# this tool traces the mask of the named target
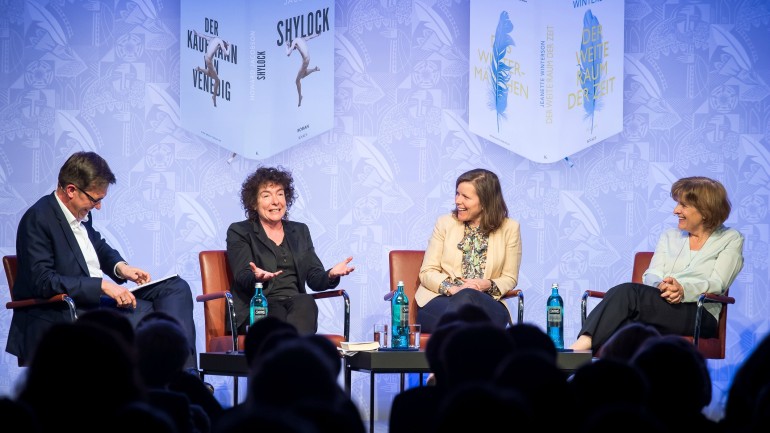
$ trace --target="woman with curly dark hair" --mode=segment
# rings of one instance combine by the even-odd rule
[[[249,318],[248,309],[256,282],[262,282],[269,306],[268,314],[293,324],[301,334],[311,334],[317,331],[318,308],[313,298],[306,290],[306,286],[315,292],[335,288],[339,283],[341,277],[352,272],[355,268],[347,265],[353,260],[350,256],[326,271],[315,251],[307,224],[287,220],[288,212],[296,197],[291,173],[279,167],[260,167],[242,183],[241,200],[247,219],[230,225],[227,231],[227,256],[234,279],[233,294],[239,333],[245,333]]]

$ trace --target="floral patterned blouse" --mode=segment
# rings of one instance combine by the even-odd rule
[[[467,223],[465,223],[464,236],[460,243],[456,246],[463,252],[462,269],[462,274],[464,278],[473,279],[483,278],[486,263],[489,235],[480,231],[479,227],[472,227]],[[448,278],[442,282],[443,288],[448,289],[453,286],[461,287],[465,283],[459,278],[452,279]],[[500,297],[500,292],[496,284],[490,280],[492,287],[486,292],[494,297]]]

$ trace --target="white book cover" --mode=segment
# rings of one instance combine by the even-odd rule
[[[539,2],[523,0],[472,0],[470,11],[469,130],[530,160],[541,163],[555,162],[621,132],[623,123],[624,0],[552,0]]]
[[[264,159],[329,130],[333,127],[334,79],[334,2],[330,0],[308,0],[288,2],[284,0],[224,0],[220,2],[181,2],[180,33],[180,102],[182,126],[197,135],[249,159]]]
[[[340,342],[342,350],[347,351],[369,351],[378,350],[380,347],[379,343],[375,341],[367,342],[344,342]]]

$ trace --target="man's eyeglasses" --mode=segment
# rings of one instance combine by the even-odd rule
[[[98,205],[102,200],[103,198],[96,199],[84,190],[78,186],[73,184],[74,187],[81,192],[91,201],[94,206]]]

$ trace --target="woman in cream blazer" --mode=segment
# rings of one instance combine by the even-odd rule
[[[495,323],[503,327],[510,323],[510,314],[505,304],[500,300],[505,293],[517,286],[522,251],[519,222],[507,217],[508,212],[498,178],[494,173],[484,169],[475,169],[460,175],[456,182],[455,207],[451,214],[443,215],[438,218],[428,244],[420,272],[420,285],[415,295],[416,302],[420,308],[417,316],[424,332],[433,332],[444,313],[456,311],[466,304],[473,304],[483,309]]]

